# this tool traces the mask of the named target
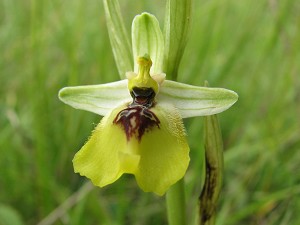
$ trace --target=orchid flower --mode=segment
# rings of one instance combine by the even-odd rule
[[[162,196],[168,189],[172,185],[182,178],[185,174],[189,164],[189,147],[183,122],[183,118],[216,114],[226,110],[236,102],[238,97],[236,93],[227,89],[200,87],[167,80],[163,71],[163,57],[161,53],[164,46],[160,29],[156,18],[149,14],[143,14],[136,17],[133,23],[133,53],[136,60],[134,71],[126,73],[126,79],[106,84],[71,87],[67,87],[60,90],[59,97],[63,102],[75,108],[89,111],[104,116],[93,132],[90,138],[75,156],[73,162],[75,172],[87,177],[97,186],[102,187],[112,183],[125,173],[134,175],[139,186],[144,192],[153,192]],[[149,35],[149,25],[147,33],[143,31],[143,23],[149,23],[153,28]]]

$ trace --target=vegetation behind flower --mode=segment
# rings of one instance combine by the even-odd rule
[[[209,2],[195,2],[192,32],[180,70],[179,81],[202,85],[204,80],[209,80],[211,86],[222,86],[237,91],[242,99],[234,109],[223,114],[221,118],[222,130],[226,148],[225,159],[225,189],[222,194],[219,212],[221,224],[251,224],[255,221],[263,221],[267,224],[296,224],[300,223],[298,194],[299,166],[299,86],[299,32],[295,21],[299,21],[299,6],[293,1],[286,1],[279,3],[267,1],[258,2],[248,1],[216,1]],[[1,216],[15,222],[18,214],[24,224],[36,224],[81,187],[83,181],[73,174],[70,159],[74,154],[73,150],[79,149],[86,140],[86,136],[98,121],[98,117],[84,112],[75,111],[68,107],[62,108],[56,97],[57,90],[63,86],[72,85],[110,82],[118,78],[106,32],[101,2],[71,1],[63,4],[58,1],[32,1],[33,5],[29,5],[27,1],[5,1],[0,11],[2,16],[0,44],[1,52],[1,91],[2,95],[0,121],[1,126],[0,147],[0,164],[2,168],[0,182]],[[127,218],[131,218],[128,223],[133,224],[139,221],[149,221],[148,224],[164,224],[164,203],[148,195],[137,197],[138,193],[134,180],[124,176],[113,189],[95,190],[89,192],[68,211],[60,211],[66,224],[89,224],[93,223],[120,224]],[[199,146],[199,135],[202,123],[200,119],[191,119],[186,122],[191,144],[192,159],[200,157],[194,149]],[[198,160],[191,161],[192,168],[187,176],[188,185],[187,198],[199,192],[194,171],[201,168]],[[136,11],[132,16],[140,12],[138,8],[145,10],[145,6],[138,5],[133,1],[128,1],[127,7]],[[159,10],[155,4],[150,4],[147,11],[158,14]],[[130,20],[125,24],[130,28]]]

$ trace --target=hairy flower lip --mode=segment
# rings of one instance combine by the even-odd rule
[[[163,195],[169,187],[184,175],[189,163],[189,147],[186,139],[186,135],[182,120],[178,111],[172,105],[164,103],[158,103],[150,109],[159,121],[149,131],[145,132],[140,139],[134,135],[128,140],[126,134],[121,126],[113,125],[113,121],[122,110],[128,108],[128,104],[122,105],[114,109],[102,119],[100,123],[96,128],[87,142],[76,154],[73,160],[74,168],[75,172],[87,177],[92,180],[93,184],[102,187],[114,182],[124,173],[134,174],[138,184],[143,191],[148,192],[153,192],[159,195]]]
[[[160,121],[155,114],[151,111],[151,107],[149,107],[142,105],[134,104],[130,104],[128,107],[120,111],[117,115],[113,121],[113,124],[120,125],[126,134],[127,140],[129,142],[131,138],[135,137],[140,143],[144,133],[149,132],[152,130],[150,129],[160,128]]]

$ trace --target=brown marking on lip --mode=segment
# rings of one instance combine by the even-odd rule
[[[129,107],[119,112],[113,122],[115,124],[119,124],[124,130],[126,134],[127,140],[128,142],[134,135],[138,140],[140,142],[142,137],[144,133],[149,131],[155,127],[160,128],[159,123],[160,125],[160,122],[156,115],[148,108],[142,105],[130,105]]]
[[[118,124],[122,127],[126,134],[127,140],[128,142],[134,135],[140,143],[141,139],[145,132],[147,132],[156,127],[160,129],[160,122],[156,115],[150,110],[154,105],[154,99],[156,95],[152,88],[134,87],[130,93],[133,99],[132,103],[125,109],[119,112],[113,122],[114,124]]]

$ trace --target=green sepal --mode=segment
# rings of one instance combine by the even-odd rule
[[[182,118],[211,115],[219,113],[231,107],[238,100],[238,95],[233,91],[221,88],[216,88],[200,87],[167,80],[165,80],[161,85],[155,100],[160,103],[165,103],[172,104],[179,112]],[[93,112],[100,115],[105,115],[113,109],[123,103],[128,103],[132,101],[128,88],[128,79],[105,84],[68,87],[61,89],[59,93],[59,98],[65,103],[75,108]]]
[[[103,0],[108,31],[111,45],[113,53],[119,74],[121,79],[124,79],[126,72],[133,70],[132,57],[132,52],[131,48],[130,39],[123,22],[123,19],[121,15],[120,8],[118,0]]]
[[[136,62],[137,58],[146,54],[149,55],[153,63],[150,72],[152,74],[157,74],[163,72],[164,50],[164,44],[163,35],[159,25],[159,23],[155,16],[148,13],[142,13],[141,15],[137,15],[134,19],[132,25],[132,42],[134,62],[134,70],[137,74],[138,70],[138,65]]]
[[[219,88],[212,88],[195,86],[177,82],[167,80],[162,83],[159,94],[157,96],[157,101],[162,102],[167,102],[174,105],[178,109],[181,114],[182,118],[185,118],[199,116],[204,116],[216,114],[226,110],[234,104],[238,100],[238,95],[233,91],[227,89]]]
[[[128,83],[127,79],[119,81],[105,84],[95,85],[90,85],[70,87],[65,87],[59,91],[59,99],[65,103],[75,108],[92,112],[103,116],[107,114],[114,108],[124,103],[132,101],[132,99],[127,88],[127,83]]]

